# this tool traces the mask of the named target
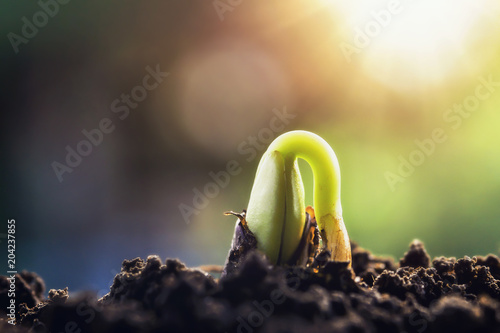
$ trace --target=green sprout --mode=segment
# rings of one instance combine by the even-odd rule
[[[257,248],[266,254],[271,262],[277,264],[288,264],[298,248],[304,233],[304,224],[306,220],[306,210],[304,201],[304,189],[297,161],[298,158],[304,159],[311,167],[314,179],[314,212],[322,240],[323,249],[330,252],[332,261],[351,261],[351,254],[349,238],[343,221],[340,194],[340,169],[335,153],[325,140],[313,133],[305,131],[291,131],[280,136],[273,141],[263,156],[259,164],[251,194],[246,215],[246,224],[257,240]]]

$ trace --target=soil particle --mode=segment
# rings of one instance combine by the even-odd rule
[[[499,260],[497,256],[453,258],[438,257],[431,261],[422,243],[414,240],[397,266],[392,259],[376,257],[366,250],[353,243],[352,268],[346,263],[318,259],[308,267],[291,266],[277,267],[269,264],[265,257],[255,250],[247,249],[242,259],[220,280],[202,271],[188,268],[178,260],[168,259],[164,262],[157,256],[150,256],[145,260],[139,258],[123,261],[121,272],[117,274],[108,294],[98,300],[93,293],[70,294],[67,289],[49,291],[48,298],[44,299],[44,283],[36,274],[24,272],[18,275],[19,290],[16,327],[6,323],[4,313],[0,318],[0,332],[138,332],[145,333],[168,332],[416,332],[500,332],[500,295]],[[9,285],[7,278],[3,276],[0,280],[0,313],[6,309],[8,299],[6,295]]]
[[[400,267],[404,267],[406,266],[416,268],[421,267],[428,268],[430,264],[430,257],[424,248],[423,243],[418,240],[414,240],[410,245],[409,251],[405,253],[404,257],[400,261]]]

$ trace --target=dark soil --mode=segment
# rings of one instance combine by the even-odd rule
[[[115,278],[109,293],[99,301],[93,293],[68,296],[68,290],[50,290],[48,298],[44,298],[45,287],[42,279],[33,273],[22,272],[16,278],[17,326],[6,323],[4,311],[8,305],[8,281],[5,276],[0,278],[0,332],[21,332],[213,332],[481,332],[500,332],[500,262],[497,256],[453,258],[438,257],[431,261],[422,244],[416,240],[397,265],[390,259],[377,257],[352,243],[353,256],[352,271],[345,263],[325,262],[317,268],[271,267],[259,253],[251,252],[239,267],[219,281],[205,272],[188,268],[177,260],[168,259],[163,263],[157,255],[143,259],[124,260],[122,270]]]

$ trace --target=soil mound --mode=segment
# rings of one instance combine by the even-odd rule
[[[68,294],[68,289],[51,290],[47,299],[43,298],[45,287],[42,279],[34,273],[24,272],[16,276],[17,326],[7,324],[5,312],[1,314],[0,327],[1,332],[182,332],[416,332],[500,332],[500,259],[494,255],[460,259],[440,257],[431,260],[421,242],[415,240],[397,265],[392,259],[378,257],[352,243],[353,256],[352,269],[345,264],[327,261],[316,267],[272,267],[261,254],[254,252],[248,254],[237,270],[219,280],[203,271],[188,268],[178,260],[168,259],[164,262],[157,256],[150,256],[145,260],[139,258],[123,261],[121,272],[115,277],[109,293],[99,300],[91,293],[80,293],[74,296]],[[9,303],[8,295],[9,281],[3,275],[0,279],[0,313],[4,312]]]

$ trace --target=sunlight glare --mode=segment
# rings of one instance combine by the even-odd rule
[[[476,2],[467,0],[443,0],[439,1],[427,0],[412,1],[382,0],[357,0],[353,1],[330,1],[336,12],[340,11],[344,20],[341,30],[345,42],[356,47],[357,52],[352,54],[352,61],[360,63],[365,71],[376,80],[397,89],[411,89],[447,80],[465,62],[469,61],[465,56],[473,41],[472,36],[478,36],[478,31],[481,27],[481,21],[488,13],[485,3],[491,3],[487,0],[480,5]]]

